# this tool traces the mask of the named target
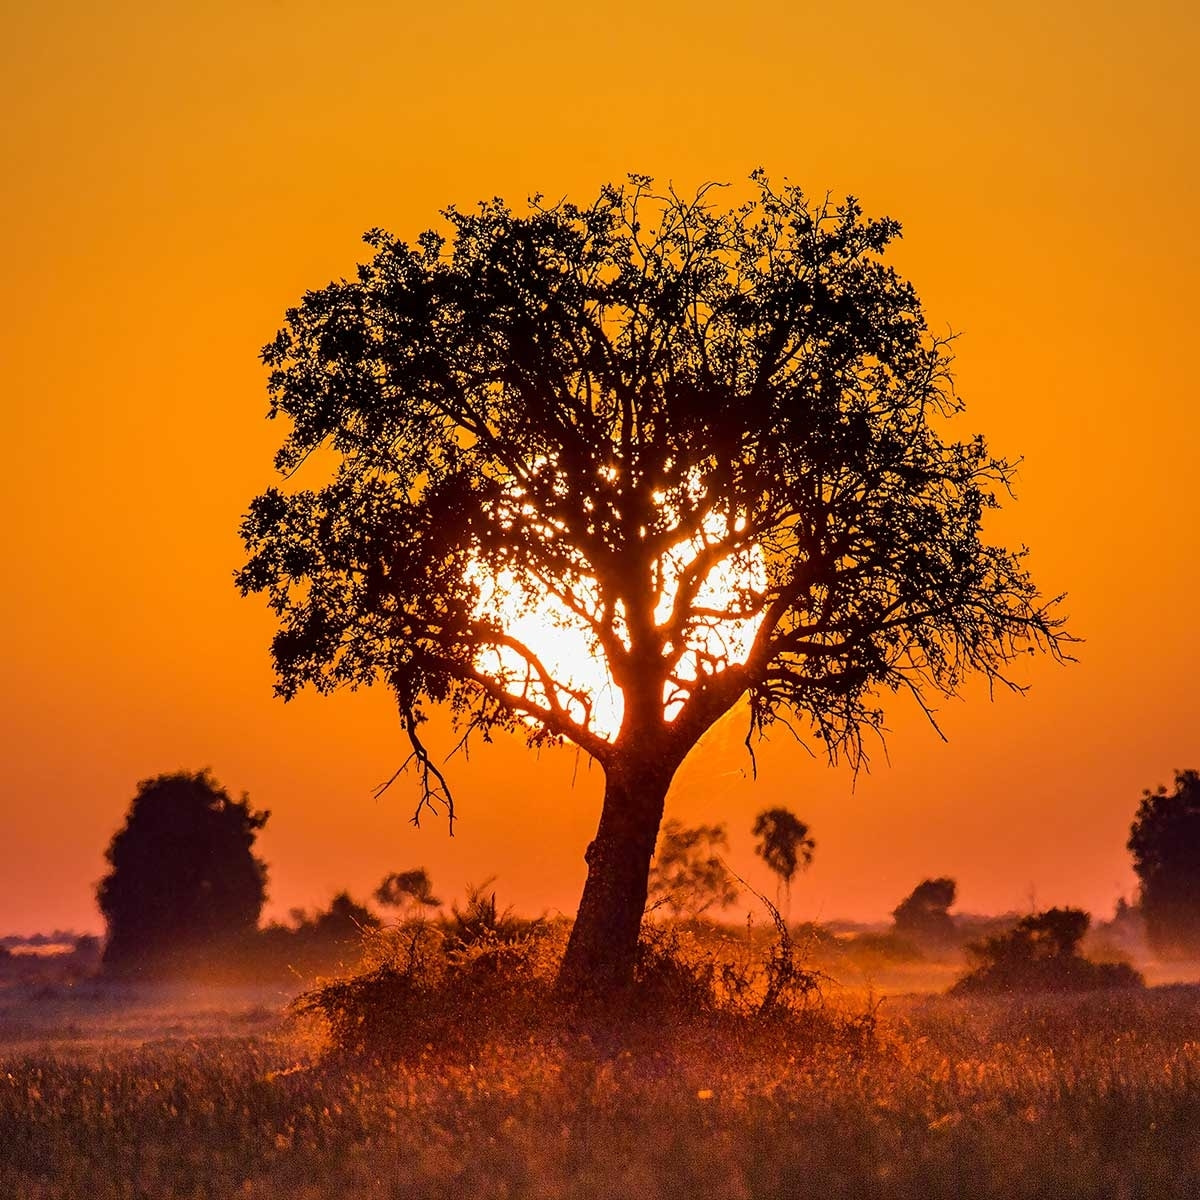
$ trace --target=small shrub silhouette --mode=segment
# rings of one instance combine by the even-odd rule
[[[470,940],[461,940],[443,928],[426,925],[409,928],[389,943],[381,939],[376,944],[377,963],[359,975],[322,983],[297,997],[291,1008],[299,1015],[317,1015],[327,1023],[331,1050],[337,1055],[382,1060],[414,1060],[435,1049],[439,1056],[451,1059],[497,1037],[516,1035],[529,1012],[544,1008],[551,984],[543,963],[543,948],[533,936],[502,941],[495,934],[476,929]]]
[[[1144,981],[1140,973],[1126,963],[1095,963],[1079,954],[1079,946],[1090,925],[1090,915],[1077,908],[1054,908],[1022,918],[1011,931],[995,935],[968,947],[968,953],[976,964],[973,970],[957,982],[951,990],[955,995],[1017,991],[1041,991],[1064,992],[1143,986]]]

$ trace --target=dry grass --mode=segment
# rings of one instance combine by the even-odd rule
[[[857,1003],[840,1015],[833,1000],[804,1020],[747,1026],[690,1025],[685,1014],[624,1045],[568,1025],[500,1029],[466,1053],[445,1054],[433,1043],[403,1065],[365,1065],[321,1056],[313,1028],[269,1028],[264,1018],[249,1036],[204,1036],[186,1031],[158,1041],[78,1037],[68,1046],[44,1029],[45,1046],[0,1046],[0,1195],[32,1200],[241,1196],[269,1200],[388,1198],[781,1197],[864,1198],[1191,1197],[1200,1172],[1200,994],[1194,988],[1160,988],[1144,992],[1035,999],[889,998],[871,1022]]]

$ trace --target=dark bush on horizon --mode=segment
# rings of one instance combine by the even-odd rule
[[[270,814],[252,810],[246,796],[235,802],[208,771],[166,773],[139,783],[122,828],[113,836],[105,856],[111,868],[96,887],[99,906],[108,928],[102,967],[109,976],[159,978],[203,972],[242,949],[254,936],[266,893],[266,864],[253,854],[254,840]]]
[[[1090,915],[1082,910],[1068,907],[1051,909],[1024,917],[1009,931],[989,937],[968,947],[968,954],[975,964],[974,968],[951,988],[951,993],[959,995],[1006,992],[1067,992],[1144,986],[1144,978],[1128,963],[1092,962],[1080,954],[1079,947],[1090,925]]]
[[[264,928],[247,947],[243,973],[249,975],[307,977],[357,964],[361,960],[364,935],[380,926],[378,917],[343,890],[333,896],[327,908],[310,913],[302,909],[292,909],[290,925],[273,923]]]

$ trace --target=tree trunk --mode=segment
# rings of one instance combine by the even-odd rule
[[[656,762],[640,762],[608,768],[602,812],[597,835],[587,850],[588,874],[577,915],[559,975],[559,988],[570,995],[602,1000],[620,992],[632,982],[638,938],[647,898],[649,868],[664,808],[664,801],[675,767]]]

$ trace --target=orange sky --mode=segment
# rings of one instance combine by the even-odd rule
[[[386,871],[426,864],[443,895],[496,873],[501,896],[525,910],[574,907],[598,810],[601,779],[567,752],[534,756],[505,742],[454,765],[462,818],[453,842],[436,822],[410,828],[411,784],[371,799],[404,754],[385,694],[280,702],[271,697],[270,614],[233,590],[240,513],[268,483],[281,428],[268,424],[260,349],[303,290],[352,271],[369,226],[415,236],[445,203],[540,192],[589,199],[603,181],[643,170],[686,191],[706,180],[740,180],[759,163],[815,192],[857,193],[870,213],[900,218],[906,235],[893,260],[918,286],[934,328],[959,328],[957,381],[969,407],[957,435],[983,431],[1000,454],[1023,455],[1018,500],[994,525],[998,536],[1029,543],[1042,588],[1068,591],[1072,628],[1087,639],[1076,667],[1030,666],[1030,695],[943,705],[945,746],[903,705],[891,715],[890,757],[856,784],[777,738],[759,752],[760,780],[750,783],[736,726],[720,726],[681,770],[668,809],[686,819],[729,822],[736,866],[754,871],[748,828],[760,808],[784,802],[809,821],[819,842],[814,867],[794,893],[793,916],[882,917],[925,874],[953,874],[968,910],[1077,902],[1103,915],[1132,883],[1124,843],[1140,790],[1200,761],[1200,658],[1193,629],[1200,572],[1196,484],[1197,204],[1198,21],[1191,3],[1091,4],[1084,24],[1066,6],[1027,2],[753,6],[753,17],[711,0],[613,0],[604,6],[464,1],[454,5],[265,0],[176,5],[66,1],[7,7],[0,58],[3,402],[10,440],[4,463],[3,742],[0,758],[6,861],[0,876],[0,932],[100,927],[91,891],[139,777],[200,765],[274,814],[258,845],[271,866],[271,914],[321,902],[342,885],[364,895]]]

